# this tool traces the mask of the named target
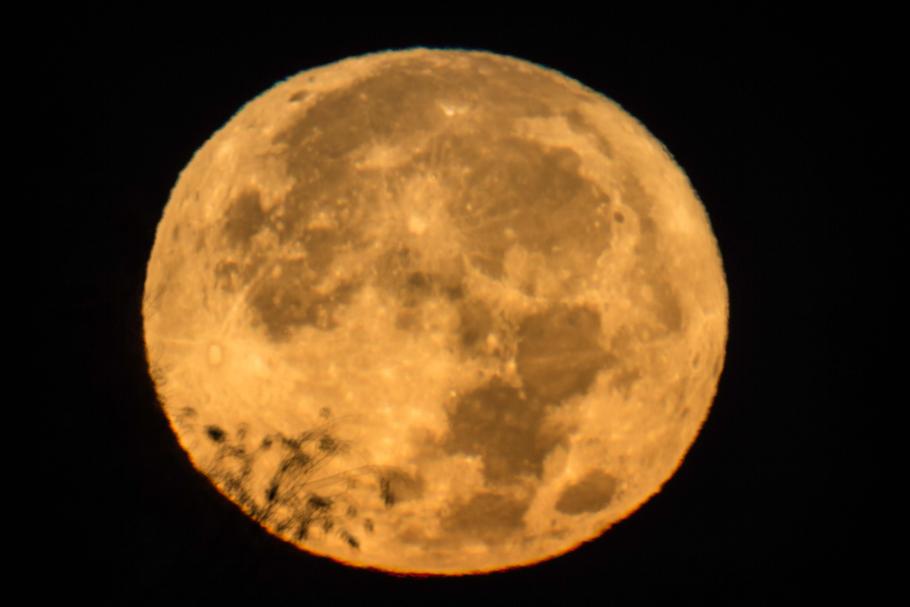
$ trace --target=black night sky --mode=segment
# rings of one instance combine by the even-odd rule
[[[179,602],[353,600],[383,604],[414,599],[441,604],[594,601],[612,604],[657,600],[767,602],[832,597],[876,587],[860,512],[880,497],[873,472],[858,460],[867,415],[877,399],[856,380],[885,338],[882,310],[859,331],[861,299],[854,283],[866,272],[859,258],[873,204],[878,217],[894,216],[894,201],[871,196],[872,136],[881,90],[871,72],[879,53],[810,20],[793,25],[788,17],[744,9],[696,32],[671,18],[658,30],[591,23],[607,17],[556,17],[523,24],[509,19],[432,18],[344,24],[342,20],[308,20],[305,36],[279,17],[214,34],[214,28],[143,31],[142,17],[122,18],[122,27],[100,27],[95,17],[81,16],[52,34],[42,29],[32,49],[40,141],[27,174],[38,213],[40,284],[32,311],[41,337],[31,362],[40,373],[40,458],[40,531],[33,539],[34,571],[42,572],[32,592],[130,602]],[[264,532],[195,473],[160,412],[145,365],[140,308],[146,264],[160,216],[178,174],[198,147],[245,102],[297,71],[366,52],[419,45],[484,49],[517,56],[562,71],[620,103],[666,145],[686,172],[708,210],[729,278],[731,318],[727,360],[712,413],[680,470],[642,509],[600,539],[554,561],[505,573],[464,579],[400,578],[346,567],[304,554]],[[887,303],[893,295],[889,281],[875,297]]]

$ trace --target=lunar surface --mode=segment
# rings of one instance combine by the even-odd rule
[[[307,551],[358,566],[401,572],[451,574],[488,571],[537,562],[571,550],[633,512],[675,472],[709,412],[723,364],[727,330],[727,294],[721,258],[705,211],[684,174],[661,144],[617,104],[562,74],[524,61],[483,52],[414,49],[353,58],[289,77],[245,106],[197,152],[175,185],[160,223],[148,267],[143,306],[147,358],[164,411],[193,464],[264,529]]]

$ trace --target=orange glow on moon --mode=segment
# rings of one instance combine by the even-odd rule
[[[728,321],[727,292],[721,259],[705,210],[684,174],[661,144],[617,104],[560,73],[517,59],[483,52],[415,49],[353,58],[292,76],[251,101],[203,145],[180,176],[161,218],[149,264],[142,307],[148,360],[164,412],[193,464],[267,531],[307,551],[355,566],[409,575],[478,573],[528,565],[567,553],[631,514],[673,475],[708,415],[723,365]]]

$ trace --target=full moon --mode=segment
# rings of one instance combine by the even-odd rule
[[[347,59],[285,79],[243,107],[198,150],[180,175],[159,223],[147,270],[142,310],[148,363],[164,413],[196,468],[265,530],[308,552],[360,567],[425,575],[486,572],[539,562],[567,552],[630,515],[674,474],[709,413],[723,365],[728,323],[727,292],[721,257],[705,210],[684,173],[659,141],[616,103],[559,72],[514,58],[476,51],[412,49]]]

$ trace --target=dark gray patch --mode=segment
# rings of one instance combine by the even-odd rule
[[[483,460],[485,478],[492,483],[510,483],[525,475],[541,476],[544,458],[560,441],[559,437],[548,435],[541,430],[547,407],[539,400],[525,398],[517,389],[502,382],[497,378],[487,384],[461,397],[455,408],[449,415],[449,432],[443,446],[451,452],[480,456]]]
[[[424,295],[432,292],[431,278],[425,272],[413,272],[407,276],[406,284],[408,289],[418,295]]]
[[[460,300],[464,298],[466,294],[463,284],[452,284],[443,288],[445,297],[452,301],[456,301]]]
[[[469,260],[488,275],[498,278],[502,276],[504,254],[512,243],[502,235],[506,229],[512,230],[518,243],[530,251],[543,253],[557,263],[564,256],[593,263],[609,244],[609,226],[597,225],[597,208],[609,199],[596,185],[582,177],[579,172],[581,161],[576,151],[563,147],[550,148],[517,137],[486,138],[473,136],[461,161],[468,173],[463,177],[465,193],[458,203],[473,208],[469,211],[459,211],[454,216],[459,228],[470,239]]]
[[[654,293],[655,299],[654,311],[659,322],[663,325],[667,332],[672,333],[679,332],[683,327],[683,322],[684,318],[682,309],[678,298],[669,282],[664,280],[658,280],[652,283],[652,288]]]
[[[294,177],[294,185],[269,220],[269,226],[275,233],[281,244],[293,243],[294,247],[303,247],[306,253],[305,264],[315,279],[324,276],[338,255],[367,246],[363,227],[378,207],[376,201],[384,192],[383,179],[378,171],[359,171],[345,155],[362,143],[370,141],[369,131],[349,132],[343,113],[335,117],[335,123],[321,123],[312,109],[300,123],[301,133],[292,129],[281,134],[276,141],[287,145],[287,172]],[[315,218],[327,218],[331,227],[312,224]],[[344,129],[340,134],[333,131],[336,127]]]
[[[485,113],[476,119],[500,123],[524,116],[551,115],[553,103],[567,102],[569,97],[560,85],[538,71],[523,72],[517,65],[486,57],[472,57],[468,68],[452,65],[436,65],[425,58],[409,58],[381,68],[368,77],[346,88],[325,93],[298,123],[279,135],[278,140],[292,144],[311,144],[314,152],[332,155],[342,154],[373,137],[391,139],[431,130],[447,119],[438,107],[441,99],[458,104],[478,98],[484,101]]]
[[[567,93],[562,83],[556,82],[545,72],[539,69],[529,69],[514,62],[483,56],[474,56],[468,69],[458,74],[458,86],[467,86],[469,90],[476,90],[483,100],[497,110],[500,118],[518,115],[537,117],[551,116],[561,104],[573,102],[572,93]],[[456,71],[452,69],[453,77]]]
[[[442,519],[443,528],[451,534],[468,538],[486,540],[484,541],[498,540],[523,528],[524,524],[523,518],[529,506],[528,500],[523,500],[490,492],[483,492],[475,495],[465,502],[456,504]]]
[[[336,327],[335,315],[338,308],[349,303],[360,286],[347,283],[341,284],[327,294],[318,293],[314,289],[317,273],[312,270],[308,260],[283,260],[278,264],[283,270],[276,278],[271,275],[264,276],[259,284],[247,294],[247,302],[254,313],[255,318],[265,329],[268,336],[275,341],[286,341],[297,327],[308,326],[323,330],[330,330]]]
[[[410,332],[420,329],[422,319],[421,304],[432,298],[444,298],[455,300],[464,296],[463,281],[463,267],[455,261],[444,268],[437,268],[433,271],[424,270],[420,259],[407,248],[400,248],[385,251],[374,267],[375,283],[401,302],[401,306],[396,315],[396,326],[400,329]]]
[[[226,213],[226,218],[224,228],[224,234],[229,244],[240,249],[248,249],[251,238],[265,225],[266,216],[260,205],[260,195],[258,191],[249,190],[243,192],[229,204]]]
[[[342,230],[307,230],[300,239],[307,252],[306,264],[311,271],[318,276],[323,276],[339,252],[350,244],[349,234]]]
[[[635,252],[653,252],[656,247],[658,228],[658,223],[648,214],[640,214],[639,218],[640,238]]]
[[[565,488],[560,495],[555,505],[556,509],[565,514],[573,515],[598,511],[606,507],[614,496],[618,486],[618,482],[616,478],[599,470],[593,470],[575,483]]]
[[[319,297],[310,291],[305,289],[295,290],[290,289],[280,283],[276,283],[259,288],[252,295],[249,302],[256,313],[257,318],[264,326],[270,338],[276,341],[284,341],[290,338],[292,329],[305,325],[315,326],[322,320],[325,329],[330,328],[324,317],[320,317]]]
[[[409,307],[405,307],[398,311],[396,315],[395,324],[396,328],[409,333],[413,333],[420,329],[421,315],[418,310],[407,308]]]
[[[299,120],[277,135],[273,142],[286,148],[287,173],[294,177],[295,184],[283,205],[288,226],[280,236],[284,238],[300,238],[303,228],[315,212],[343,199],[359,201],[352,208],[369,210],[376,208],[375,200],[387,193],[386,187],[395,188],[400,179],[385,180],[387,171],[355,168],[350,155],[362,146],[385,142],[402,142],[411,138],[426,140],[427,134],[451,129],[453,123],[441,110],[440,101],[483,107],[457,123],[455,130],[462,133],[451,161],[441,165],[452,167],[454,177],[464,169],[475,167],[478,151],[489,148],[491,143],[488,133],[501,132],[519,118],[552,114],[555,106],[565,106],[576,101],[560,84],[538,69],[526,72],[515,63],[477,56],[470,59],[468,66],[438,65],[423,58],[414,58],[398,61],[347,87],[321,95]],[[549,183],[548,192],[553,193],[566,184],[549,175],[523,189],[528,194]],[[535,167],[527,167],[521,175],[533,177]],[[495,165],[498,150],[494,149],[489,159]],[[355,229],[343,239],[354,239],[359,232]],[[396,172],[396,177],[406,176],[406,170]]]
[[[456,260],[452,260],[447,267],[437,267],[432,270],[425,269],[427,264],[407,247],[385,250],[373,268],[376,285],[385,290],[394,297],[398,298],[404,307],[414,307],[432,297],[443,297],[453,301],[464,297],[464,267]]]
[[[348,162],[336,162],[364,144],[383,139],[397,139],[432,129],[443,117],[437,104],[439,98],[453,94],[463,97],[463,92],[439,74],[423,73],[412,65],[400,64],[391,69],[384,69],[352,86],[323,94],[300,120],[276,137],[275,142],[288,145],[289,171],[296,175],[300,183],[312,185],[321,182],[322,188],[306,187],[310,191],[323,191],[334,182],[345,182],[344,177],[353,170]],[[333,171],[337,172],[334,177],[329,174]]]
[[[543,312],[529,316],[522,321],[518,333],[517,369],[528,395],[550,402],[557,402],[588,391],[600,370],[617,361],[599,345],[600,317],[596,311],[587,308],[558,305]]]
[[[399,314],[397,326],[402,329],[413,329],[416,325],[419,317],[419,313],[416,307],[432,295],[435,289],[433,277],[423,272],[415,271],[407,274],[400,282],[399,289],[403,308]]]

